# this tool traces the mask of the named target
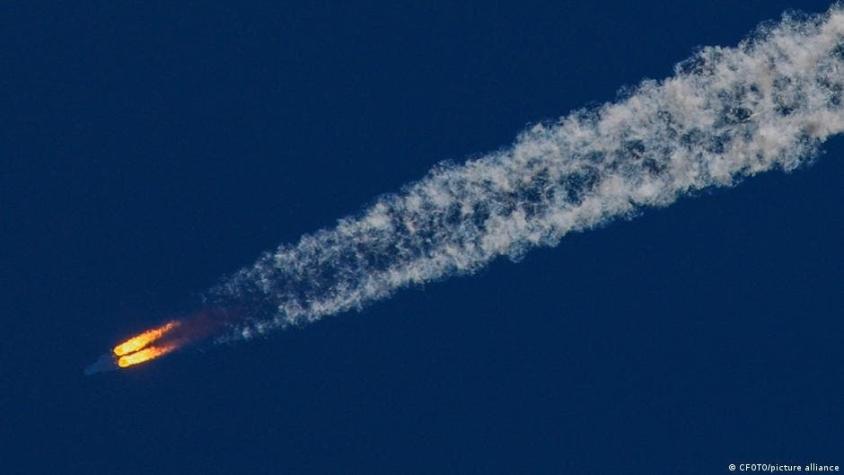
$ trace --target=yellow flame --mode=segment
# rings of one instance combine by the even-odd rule
[[[160,338],[165,334],[177,326],[179,322],[175,321],[171,321],[160,327],[148,330],[138,335],[133,337],[114,347],[113,351],[116,356],[123,356],[141,350]]]
[[[123,356],[118,359],[118,366],[124,368],[142,363],[156,358],[166,354],[176,349],[176,345],[167,345],[163,346],[150,346],[136,352]]]

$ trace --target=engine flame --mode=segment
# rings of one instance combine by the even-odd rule
[[[178,347],[174,344],[159,346],[150,346],[130,354],[122,356],[118,359],[118,366],[124,368],[146,362],[164,355],[176,349]]]
[[[114,347],[113,351],[116,356],[120,357],[141,350],[157,340],[179,325],[179,321],[171,321],[157,328],[151,329],[129,339]]]

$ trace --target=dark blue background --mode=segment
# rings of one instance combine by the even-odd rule
[[[502,259],[472,278],[455,278],[402,292],[363,311],[250,342],[174,356],[129,372],[83,377],[81,370],[118,339],[174,315],[221,276],[252,262],[259,253],[323,226],[423,174],[440,159],[460,159],[507,145],[526,124],[614,97],[619,86],[666,75],[699,44],[733,45],[760,21],[776,18],[789,6],[823,12],[828,1],[722,1],[703,2],[523,2],[428,6],[429,2],[337,3],[227,2],[67,2],[65,6],[20,2],[5,4],[0,15],[0,331],[0,457],[3,473],[691,473],[725,473],[728,462],[844,463],[842,270],[844,140],[831,139],[818,163],[789,175],[773,173],[591,232],[569,236],[558,248],[533,251],[518,265]]]

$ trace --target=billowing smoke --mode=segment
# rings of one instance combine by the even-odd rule
[[[572,113],[554,122],[535,125],[519,135],[512,146],[461,164],[440,163],[422,180],[405,186],[400,192],[383,196],[358,214],[340,219],[335,227],[304,236],[294,245],[283,245],[223,282],[209,293],[209,302],[238,302],[261,309],[234,326],[221,340],[247,338],[273,329],[318,320],[386,297],[398,289],[451,275],[472,273],[502,254],[515,259],[534,246],[554,246],[569,232],[589,229],[648,207],[667,206],[681,197],[709,187],[732,186],[745,177],[773,169],[790,171],[815,156],[819,144],[844,129],[844,7],[837,5],[821,16],[786,15],[779,23],[763,25],[735,48],[708,47],[676,66],[674,76],[661,81],[646,80],[613,103]]]

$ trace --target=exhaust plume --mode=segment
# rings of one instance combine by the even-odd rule
[[[790,171],[816,157],[819,145],[844,129],[844,6],[837,4],[821,15],[786,14],[780,22],[764,24],[736,47],[706,47],[676,66],[673,76],[660,81],[648,80],[622,93],[618,102],[576,111],[553,122],[536,124],[520,134],[513,145],[462,164],[443,163],[397,193],[384,195],[360,213],[340,219],[335,227],[302,236],[297,244],[283,245],[223,281],[204,295],[204,309],[129,339],[85,369],[90,374],[138,364],[214,336],[218,342],[246,339],[276,329],[313,322],[387,297],[400,288],[454,275],[471,274],[501,255],[516,260],[535,246],[555,246],[568,233],[590,229],[616,219],[630,217],[648,207],[662,207],[707,188],[733,186],[746,177],[772,170]]]
[[[614,102],[572,113],[553,122],[537,124],[520,134],[512,146],[460,164],[441,163],[420,181],[406,185],[399,193],[384,195],[358,214],[340,219],[335,227],[303,236],[297,244],[283,245],[221,283],[207,295],[208,303],[224,307],[232,302],[255,309],[249,316],[227,325],[229,331],[217,341],[244,339],[279,328],[311,322],[382,299],[401,288],[456,274],[471,274],[500,255],[517,259],[534,246],[554,246],[568,233],[593,228],[614,219],[628,217],[646,207],[663,207],[705,188],[731,186],[746,177],[770,170],[790,171],[814,157],[820,143],[844,130],[844,8],[837,4],[823,15],[786,14],[778,24],[764,24],[736,47],[706,47],[675,67],[675,75],[661,81],[646,80]]]

